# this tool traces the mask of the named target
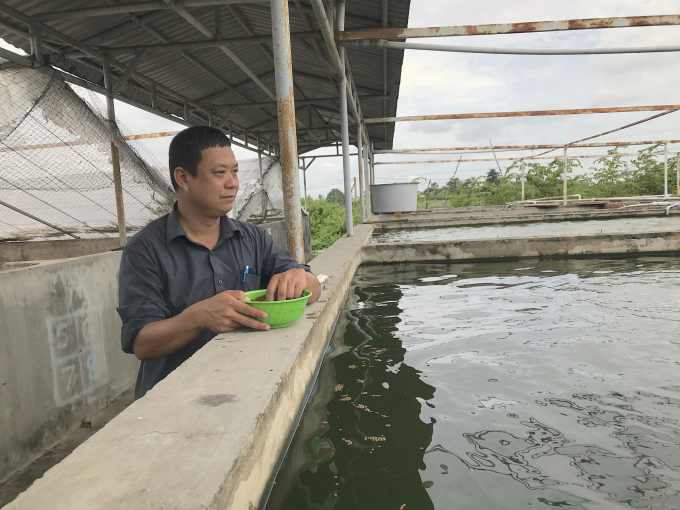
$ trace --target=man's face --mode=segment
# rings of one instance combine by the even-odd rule
[[[221,217],[232,210],[234,201],[239,188],[238,174],[238,164],[232,149],[228,147],[213,147],[202,151],[202,158],[197,167],[197,174],[195,178],[186,171],[186,186],[185,190],[187,198],[197,210],[201,210],[211,217]]]

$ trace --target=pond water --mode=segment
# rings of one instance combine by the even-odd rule
[[[515,237],[615,233],[619,233],[670,230],[680,230],[680,215],[665,216],[661,211],[658,217],[625,218],[605,220],[539,222],[515,224],[500,224],[477,226],[466,226],[430,229],[407,230],[407,229],[374,234],[371,242],[375,243],[437,241],[467,239],[476,239],[502,237]]]
[[[467,264],[423,264],[361,267],[333,336],[316,388],[279,475],[267,509],[272,510],[395,510],[504,509],[565,507],[583,509],[633,508],[676,509],[680,507],[680,344],[678,317],[680,306],[680,262],[672,257],[629,259],[523,261]]]

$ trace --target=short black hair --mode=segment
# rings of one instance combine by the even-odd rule
[[[231,143],[228,137],[220,130],[212,127],[204,126],[195,126],[186,129],[177,134],[170,143],[169,152],[169,165],[171,182],[175,190],[179,188],[174,177],[174,171],[177,167],[181,167],[195,177],[197,174],[197,166],[200,162],[202,158],[202,151],[209,148],[218,147],[230,147]]]

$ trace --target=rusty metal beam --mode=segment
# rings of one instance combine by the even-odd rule
[[[459,151],[503,150],[525,150],[563,148],[566,144],[560,144],[522,145],[491,146],[467,146],[444,148],[399,149],[387,150],[376,150],[375,154],[390,154],[413,153],[438,152]],[[680,140],[664,140],[662,141],[641,141],[619,142],[588,143],[586,144],[569,144],[569,147],[583,148],[586,147],[609,147],[635,145],[653,145],[665,143],[680,143]]]
[[[433,37],[443,37],[524,33],[550,32],[559,31],[593,29],[660,26],[680,25],[680,15],[662,15],[660,16],[617,17],[548,21],[458,26],[419,28],[406,28],[376,29],[335,32],[335,41],[348,41],[390,39],[399,39]]]
[[[294,90],[292,66],[289,13],[287,0],[271,0],[271,19],[273,38],[273,50],[276,84],[276,94],[280,149],[280,158],[283,188],[287,246],[292,256],[301,263],[305,262],[303,231],[299,181],[298,157]]]
[[[428,120],[458,120],[465,119],[498,118],[523,117],[589,114],[612,113],[623,113],[653,111],[674,111],[680,109],[680,105],[658,105],[654,106],[642,106],[601,108],[550,110],[477,113],[413,116],[378,118],[365,119],[365,124],[377,124],[389,122],[427,121]]]

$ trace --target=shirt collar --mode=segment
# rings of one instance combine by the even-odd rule
[[[183,236],[190,240],[179,220],[177,210],[177,201],[168,216],[166,234],[166,244],[169,244],[177,237]],[[242,235],[241,231],[236,222],[227,216],[225,215],[220,218],[220,235],[218,241],[220,245],[222,241],[232,236],[237,232]]]

